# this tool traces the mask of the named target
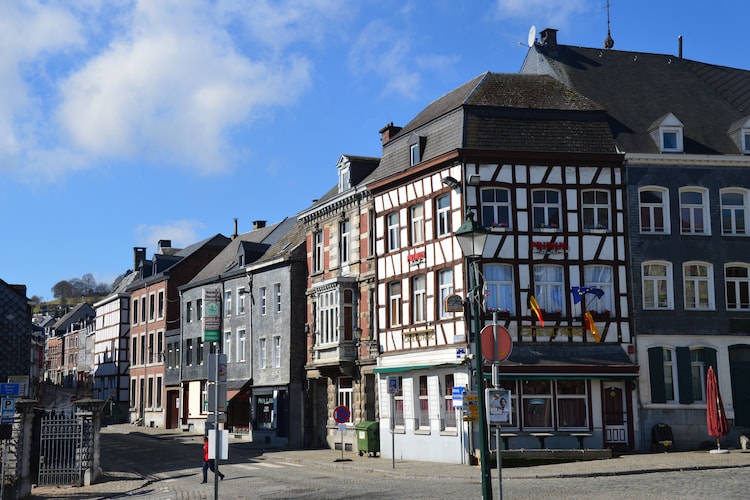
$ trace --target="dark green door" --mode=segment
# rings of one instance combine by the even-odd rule
[[[732,387],[733,406],[735,411],[735,426],[742,427],[750,427],[750,346],[741,345],[739,346],[730,346],[729,350],[730,368]]]

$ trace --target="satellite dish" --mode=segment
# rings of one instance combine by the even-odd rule
[[[529,47],[533,47],[535,43],[536,39],[536,26],[532,25],[529,31],[528,35],[528,39],[527,43]]]

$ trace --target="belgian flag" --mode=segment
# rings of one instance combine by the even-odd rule
[[[530,294],[529,299],[529,307],[536,315],[541,326],[543,327],[544,323],[542,311],[534,296]]]

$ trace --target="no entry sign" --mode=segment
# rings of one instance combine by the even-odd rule
[[[484,358],[492,362],[501,362],[505,360],[510,356],[512,349],[512,339],[510,334],[506,328],[500,325],[487,325],[481,331],[481,347]]]

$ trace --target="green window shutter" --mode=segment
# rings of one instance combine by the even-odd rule
[[[663,348],[659,347],[655,347],[648,349],[649,367],[649,377],[651,392],[651,403],[666,403],[666,395],[664,381]]]
[[[692,375],[690,353],[690,349],[687,347],[676,347],[676,355],[679,396],[679,402],[682,404],[689,404],[693,402]]]

